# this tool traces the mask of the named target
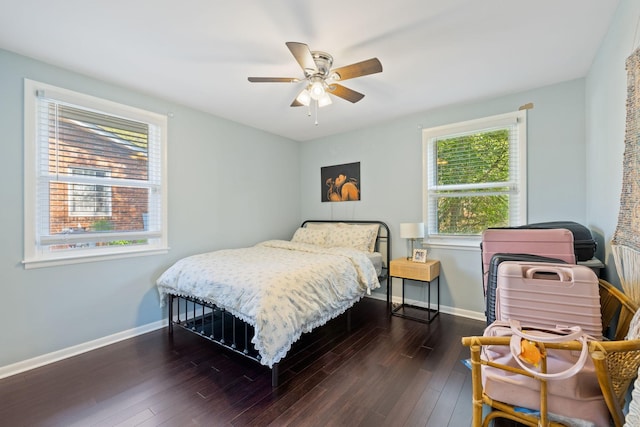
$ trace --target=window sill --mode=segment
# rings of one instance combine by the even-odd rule
[[[461,237],[459,238],[451,237],[433,238],[434,237],[423,240],[423,247],[445,249],[470,250],[480,250],[481,238],[477,237],[467,238],[469,237]]]
[[[154,248],[134,251],[104,254],[86,255],[70,257],[30,259],[21,261],[25,269],[32,269],[68,265],[110,260],[164,254],[168,253],[169,248]]]

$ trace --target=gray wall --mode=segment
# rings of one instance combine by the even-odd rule
[[[166,315],[160,307],[154,282],[161,272],[177,259],[194,253],[226,247],[246,246],[269,238],[289,238],[300,220],[299,154],[298,143],[122,88],[102,82],[0,50],[0,128],[2,132],[2,155],[0,159],[1,200],[3,204],[0,214],[0,284],[2,288],[0,322],[4,326],[0,331],[0,367],[161,321]],[[23,244],[23,77],[162,113],[172,112],[168,127],[169,235],[170,253],[164,255],[28,270],[22,268]]]
[[[565,219],[584,223],[586,202],[585,127],[584,80],[580,79],[548,87],[465,105],[458,105],[421,113],[370,128],[302,144],[301,149],[301,164],[302,216],[307,217],[341,219],[374,218],[383,220],[390,226],[393,235],[398,236],[399,223],[420,221],[422,217],[422,146],[420,129],[514,111],[530,101],[535,106],[528,113],[528,217],[530,222],[536,222]],[[439,259],[441,263],[441,303],[445,311],[479,318],[484,311],[482,288],[480,252],[478,246],[473,248],[431,247],[429,257]],[[356,161],[361,161],[362,201],[356,202],[322,203],[320,197],[320,167]],[[424,286],[410,282],[407,297],[424,301]],[[396,237],[393,246],[393,257],[406,256],[406,242]],[[394,284],[394,295],[400,296],[400,281]],[[386,288],[375,291],[378,297],[386,296]]]

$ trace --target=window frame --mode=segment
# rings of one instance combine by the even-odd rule
[[[81,263],[166,253],[168,252],[167,196],[167,116],[119,103],[24,78],[24,258],[22,262],[25,269]],[[38,99],[43,93],[49,99],[73,105],[79,108],[151,124],[159,133],[157,138],[149,140],[149,157],[157,159],[155,167],[160,176],[153,179],[147,186],[156,185],[156,190],[154,215],[158,225],[154,230],[146,230],[126,232],[128,240],[146,240],[146,243],[133,245],[119,245],[94,247],[82,243],[90,241],[105,241],[120,237],[118,233],[108,234],[87,233],[82,236],[71,236],[80,243],[79,248],[71,251],[54,252],[45,250],[43,245],[47,245],[47,236],[40,236],[38,229],[39,170],[42,162],[37,160],[40,153],[38,130]],[[118,180],[114,180],[114,185],[118,185]]]
[[[423,166],[423,218],[426,233],[424,243],[431,246],[478,247],[482,235],[457,235],[451,234],[441,235],[433,231],[433,223],[429,221],[437,208],[433,203],[431,195],[431,185],[437,173],[437,162],[435,156],[435,142],[439,139],[445,139],[470,134],[493,131],[494,130],[513,126],[517,133],[515,140],[510,136],[510,158],[517,158],[516,177],[511,178],[516,180],[514,192],[515,204],[510,203],[509,208],[510,227],[527,223],[527,109],[429,128],[422,130]]]

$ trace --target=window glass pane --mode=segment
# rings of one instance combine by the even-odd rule
[[[145,230],[149,196],[149,189],[143,188],[120,186],[95,186],[76,184],[59,180],[50,182],[49,189],[49,221],[46,234],[58,234],[76,230],[102,232],[113,231],[138,231]],[[78,188],[82,189],[79,193]]]
[[[483,132],[462,136],[437,140],[437,185],[445,185],[464,184],[494,182],[506,182],[509,178],[509,132],[507,128],[490,132]]]
[[[146,181],[149,175],[148,146],[149,125],[50,101],[48,126],[49,140],[49,173],[58,179],[49,182],[49,220],[42,232],[47,235],[89,233],[106,233],[144,230],[148,211],[149,189],[115,185],[110,185],[113,179]],[[59,245],[54,244],[48,247],[53,251],[105,245],[128,245],[140,243],[134,240],[96,241]]]
[[[498,195],[486,196],[441,197],[437,198],[437,213],[438,217],[437,226],[437,230],[438,234],[442,234],[455,235],[460,234],[479,235],[488,227],[505,227],[509,225],[508,212],[508,201],[509,197],[506,195]]]
[[[468,244],[472,243],[486,228],[511,226],[521,224],[526,217],[526,111],[515,112],[423,130],[423,147],[425,170],[424,192],[425,216],[429,239],[443,237],[442,242],[451,237],[447,243],[461,242],[460,237],[469,237]]]
[[[140,245],[141,246],[148,243],[148,239],[127,240],[120,239],[116,240],[93,242],[87,242],[83,241],[60,244],[53,244],[47,247],[51,253],[71,252],[92,248],[100,248],[130,246]],[[67,235],[82,233],[82,231],[76,231],[72,230],[67,233]]]
[[[111,177],[116,178],[148,180],[148,140],[149,130],[147,124],[131,121],[51,102],[49,106],[49,173],[61,175],[73,174],[73,168],[82,169],[100,167],[107,167]]]

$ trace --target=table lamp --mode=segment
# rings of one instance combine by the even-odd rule
[[[424,223],[400,223],[400,237],[411,240],[411,249],[407,258],[408,260],[412,259],[415,241],[416,239],[424,237]]]

